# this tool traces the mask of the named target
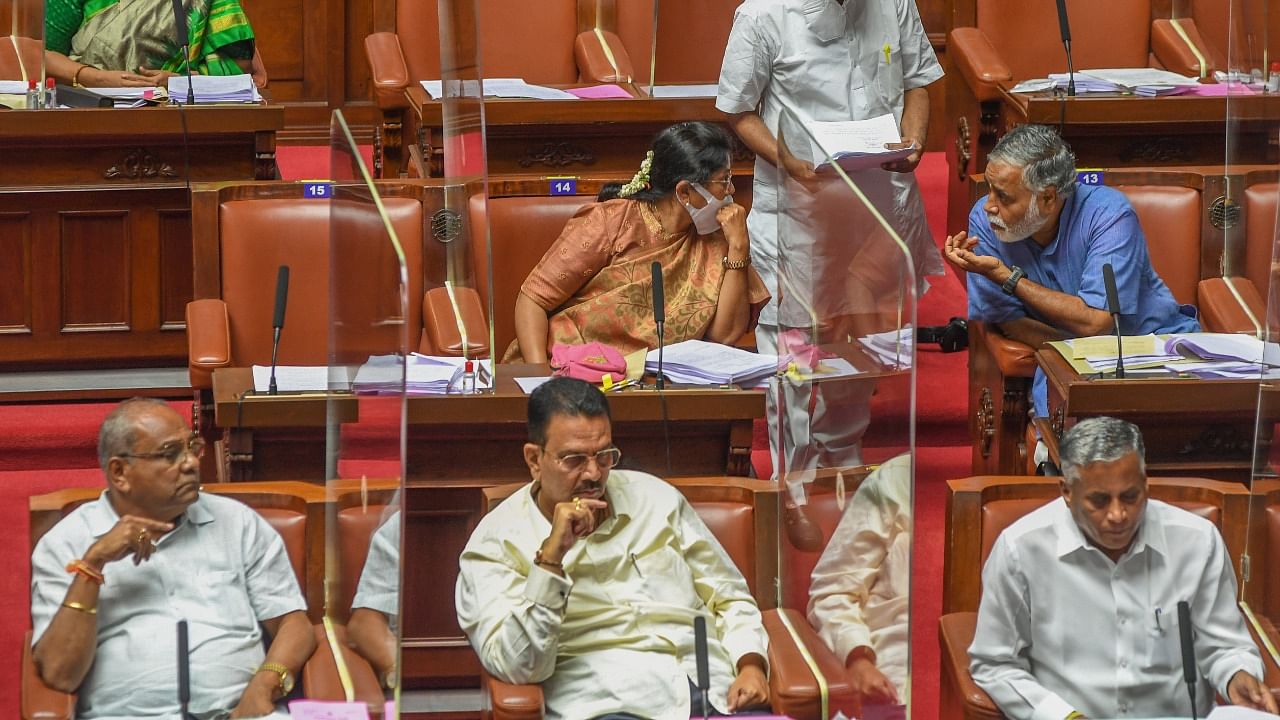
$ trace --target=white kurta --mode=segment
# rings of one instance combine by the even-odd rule
[[[974,642],[969,649],[972,676],[1011,720],[1061,720],[1074,709],[1092,718],[1186,717],[1190,703],[1183,681],[1177,609],[1179,600],[1190,603],[1198,674],[1198,717],[1204,717],[1212,706],[1215,690],[1225,696],[1227,683],[1241,669],[1261,678],[1262,662],[1236,605],[1237,582],[1220,533],[1208,520],[1159,501],[1149,500],[1138,532],[1129,551],[1116,563],[1087,541],[1061,497],[1023,517],[1000,533],[983,570],[983,590]]]
[[[834,121],[862,120],[891,112],[901,123],[906,90],[923,87],[942,77],[943,72],[928,41],[913,0],[847,0],[844,6],[834,0],[746,0],[736,11],[719,82],[717,109],[733,114],[756,110],[776,138],[784,106],[801,120]],[[913,175],[877,170],[860,171],[854,179],[903,238],[913,254],[917,276],[942,273],[942,265],[925,218],[923,203]],[[779,171],[764,159],[756,159],[752,206],[748,221],[755,266],[777,299],[779,183]],[[761,323],[777,326],[776,301],[762,312]]]
[[[612,514],[590,535],[578,541],[563,558],[565,579],[533,564],[533,556],[552,529],[525,486],[482,519],[461,555],[456,601],[459,623],[488,672],[511,683],[542,682],[548,719],[583,720],[614,712],[628,712],[658,720],[684,720],[690,713],[689,678],[696,677],[693,618],[707,618],[711,704],[722,711],[740,659],[751,652],[767,658],[767,641],[758,609],[741,574],[683,496],[673,486],[645,473],[614,470],[609,474],[605,489]]]

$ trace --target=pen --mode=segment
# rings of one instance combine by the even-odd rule
[[[885,43],[883,47],[883,52],[886,60],[886,64],[889,64],[891,61],[891,47],[889,43]]]
[[[1162,612],[1162,608],[1156,607],[1154,613],[1157,630],[1162,630],[1160,619]]]
[[[643,574],[640,569],[637,562],[636,555],[632,552],[630,555],[630,560],[638,575],[643,579]]]

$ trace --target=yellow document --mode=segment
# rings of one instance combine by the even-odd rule
[[[1116,358],[1118,349],[1116,336],[1111,335],[1073,339],[1070,343],[1073,359],[1100,358]],[[1147,355],[1163,354],[1164,344],[1154,335],[1126,336],[1122,337],[1123,352],[1125,357]]]

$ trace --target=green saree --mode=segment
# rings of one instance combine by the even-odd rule
[[[178,72],[182,70],[182,54],[177,42],[172,6],[170,0],[46,0],[46,48],[66,55],[73,60],[104,69],[136,72],[140,67]],[[210,75],[231,75],[244,73],[236,61],[251,59],[253,32],[238,0],[184,0],[188,15],[191,68],[193,72]]]

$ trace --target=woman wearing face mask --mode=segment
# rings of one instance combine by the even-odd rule
[[[733,202],[729,137],[720,127],[705,122],[687,122],[671,126],[659,134],[632,182],[605,186],[596,202],[579,210],[522,285],[515,307],[516,342],[509,348],[503,361],[546,362],[551,345],[602,342],[625,353],[658,346],[653,315],[651,265],[655,260],[662,265],[666,312],[664,342],[669,344],[693,338],[732,344],[750,329],[770,295],[751,265],[745,209]]]

